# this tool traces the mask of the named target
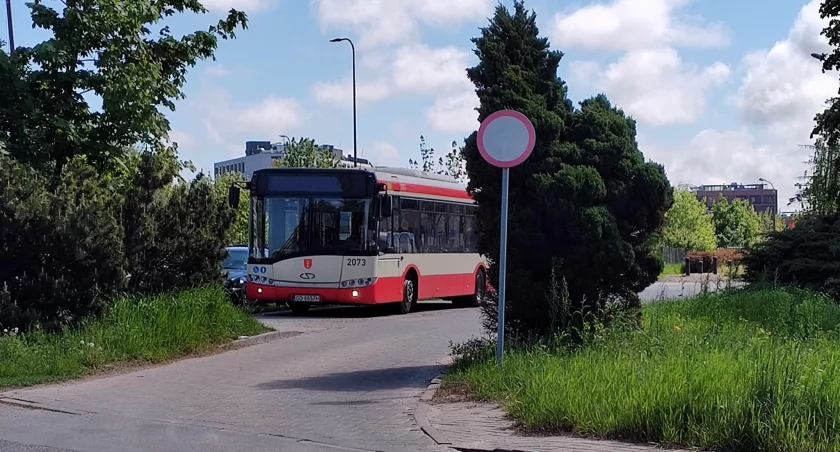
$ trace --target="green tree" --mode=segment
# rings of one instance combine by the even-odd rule
[[[250,192],[244,189],[241,193],[239,208],[235,211],[232,224],[226,235],[226,244],[229,246],[240,244],[245,244],[249,242],[249,223],[251,206],[250,203]],[[215,182],[215,186],[218,197],[226,203],[229,189],[234,183],[242,183],[246,181],[240,173],[233,172],[217,176]]]
[[[65,164],[75,156],[82,155],[100,171],[110,170],[115,158],[131,146],[140,145],[152,151],[163,150],[170,126],[163,109],[175,110],[175,101],[182,99],[187,69],[201,60],[213,57],[219,39],[233,38],[238,27],[246,27],[247,19],[244,13],[232,9],[227,17],[207,29],[177,37],[161,22],[178,12],[207,13],[198,0],[64,0],[61,11],[48,6],[44,0],[33,0],[28,3],[34,27],[44,29],[52,36],[34,47],[19,47],[10,60],[4,53],[0,58],[0,99],[3,106],[0,134],[5,139],[7,150],[14,158],[39,168],[52,171],[54,181],[58,178]],[[90,107],[84,93],[94,94],[102,103],[99,110]]]
[[[451,176],[462,183],[466,183],[466,172],[465,163],[463,155],[463,146],[459,147],[456,141],[451,142],[451,150],[443,157],[439,157],[435,160],[436,157],[434,148],[427,147],[424,136],[420,135],[420,161],[409,159],[409,167],[426,172]]]
[[[569,309],[599,315],[608,300],[621,300],[621,305],[639,313],[639,292],[654,282],[664,267],[656,241],[674,197],[662,166],[646,160],[637,147],[635,123],[603,96],[586,99],[576,111],[567,96],[567,85],[556,76],[562,53],[550,50],[548,40],[539,35],[535,14],[526,10],[522,1],[514,1],[513,11],[499,4],[488,26],[481,28],[481,36],[473,39],[479,64],[466,70],[480,100],[479,121],[500,109],[516,109],[531,119],[536,131],[536,146],[530,158],[510,171],[510,210],[509,217],[507,326],[513,335],[548,334],[559,328],[568,328],[563,319],[575,318],[557,310],[567,302],[557,294],[568,294]],[[491,261],[490,279],[494,286],[498,284],[500,201],[501,170],[490,166],[480,157],[474,132],[466,141],[464,151],[470,190],[478,202],[481,233],[479,248]]]
[[[300,138],[302,139],[291,139],[285,150],[283,158],[274,161],[274,167],[299,168],[336,168],[340,166],[340,158],[333,153],[330,149],[316,145],[314,139]]]
[[[761,231],[760,218],[748,201],[741,199],[737,199],[730,203],[722,195],[712,207],[712,213],[718,245],[727,248],[745,248],[754,244],[757,240]]]
[[[783,218],[779,214],[774,214],[769,209],[763,211],[759,214],[760,224],[760,233],[765,234],[781,231],[785,229],[785,223]]]
[[[806,182],[798,195],[798,200],[807,212],[820,215],[833,213],[840,210],[840,144],[830,145],[823,138],[818,138],[811,148],[813,152],[808,162],[809,168],[804,178]]]
[[[674,203],[666,214],[666,224],[663,234],[663,241],[666,245],[691,251],[712,251],[717,248],[717,240],[712,216],[708,214],[706,205],[689,190],[681,189],[674,192]]]

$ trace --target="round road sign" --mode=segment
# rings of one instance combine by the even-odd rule
[[[493,113],[484,120],[480,126],[477,137],[478,148],[483,158],[491,165],[502,168],[508,168],[519,165],[529,157],[535,145],[536,136],[534,126],[527,117],[518,111],[510,110],[501,110]]]

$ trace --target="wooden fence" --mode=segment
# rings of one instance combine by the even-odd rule
[[[662,254],[663,258],[665,264],[678,264],[683,263],[687,253],[685,249],[677,248],[673,248],[668,246],[664,246],[662,250]]]

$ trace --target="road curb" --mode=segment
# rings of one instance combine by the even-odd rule
[[[428,403],[432,400],[438,389],[440,388],[441,382],[445,374],[445,371],[433,379],[421,395],[417,407],[414,412],[414,417],[415,421],[422,431],[439,445],[451,445],[452,443],[441,433],[431,425],[428,419],[428,412],[430,407]]]
[[[235,340],[229,343],[220,345],[219,348],[231,350],[242,348],[269,342],[280,339],[297,336],[302,334],[302,332],[296,331],[272,331],[254,336],[246,337]]]

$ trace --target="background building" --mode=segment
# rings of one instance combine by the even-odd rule
[[[235,172],[242,174],[249,181],[253,172],[261,169],[274,167],[274,160],[281,160],[285,157],[286,142],[256,141],[246,141],[245,146],[245,155],[240,157],[214,163],[214,176]],[[342,150],[331,145],[318,145],[324,149],[328,149],[340,159],[342,167],[353,167],[354,160],[352,156],[344,156]],[[360,166],[370,166],[369,160],[360,158],[356,160]]]
[[[779,213],[778,204],[778,195],[777,190],[768,186],[768,184],[749,184],[747,185],[734,182],[728,185],[704,185],[691,188],[698,198],[705,202],[708,208],[711,208],[721,195],[730,202],[736,199],[740,199],[747,200],[756,212],[760,213],[769,210],[774,214]]]

